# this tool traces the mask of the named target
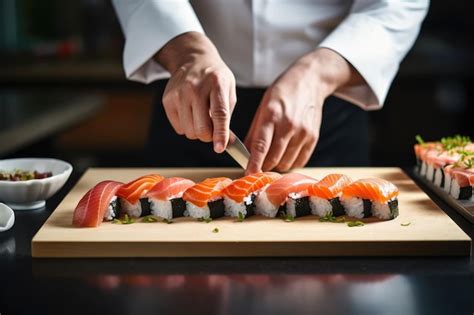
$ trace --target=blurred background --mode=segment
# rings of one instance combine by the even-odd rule
[[[149,165],[144,148],[146,143],[155,85],[143,85],[125,80],[121,63],[123,37],[110,0],[84,0],[72,1],[50,0],[0,0],[0,158],[28,156],[48,156],[69,160],[79,171],[91,166],[140,166]],[[383,110],[371,113],[371,159],[374,166],[394,165],[407,166],[414,164],[412,147],[416,133],[429,140],[459,133],[474,137],[473,83],[474,53],[472,35],[474,2],[434,0],[415,46],[403,63],[391,89]]]

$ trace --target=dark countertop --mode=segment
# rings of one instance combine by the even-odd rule
[[[60,201],[73,186],[81,174],[75,174],[59,194],[48,201],[46,209],[28,212],[16,212],[16,223],[12,230],[0,234],[0,314],[100,314],[104,313],[125,314],[161,314],[165,313],[188,314],[374,314],[474,314],[474,262],[472,257],[457,257],[329,258],[260,258],[234,259],[230,258],[168,259],[31,259],[30,243],[33,236]],[[436,197],[431,196],[472,239],[474,235],[474,226]]]
[[[75,92],[65,92],[61,93],[44,90],[23,91],[12,89],[0,90],[0,157],[36,142],[53,134],[57,134],[66,129],[96,114],[103,104],[102,100],[98,95]]]

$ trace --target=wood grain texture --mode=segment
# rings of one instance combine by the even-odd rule
[[[186,169],[90,169],[53,213],[32,240],[32,257],[221,257],[304,256],[423,256],[470,255],[470,238],[398,168],[306,168],[297,171],[318,178],[333,172],[345,173],[354,179],[369,177],[381,177],[391,181],[400,188],[399,202],[400,214],[395,220],[382,222],[368,219],[363,227],[349,227],[345,224],[319,222],[317,217],[311,216],[300,218],[290,223],[277,219],[251,217],[241,223],[231,218],[218,219],[209,223],[199,222],[190,218],[176,218],[173,224],[139,222],[129,225],[118,225],[104,222],[99,228],[74,228],[71,223],[74,208],[82,196],[99,181],[109,179],[126,182],[144,174],[159,173],[165,176],[180,176],[198,181],[207,177],[224,176],[235,178],[242,176],[241,169],[205,169],[190,168]],[[218,233],[211,232],[216,228],[220,229]],[[409,226],[400,225],[409,222]]]

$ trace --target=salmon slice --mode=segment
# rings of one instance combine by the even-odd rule
[[[184,193],[182,198],[186,201],[191,203],[198,207],[202,207],[206,206],[208,202],[218,198],[218,197],[222,196],[222,190],[232,183],[232,179],[225,177],[220,177],[216,178],[209,178],[187,189]]]
[[[275,206],[279,206],[284,204],[291,193],[299,193],[306,192],[309,186],[310,186],[317,182],[317,180],[308,176],[296,173],[291,173],[283,176],[279,179],[275,180],[265,191],[266,196],[269,202]]]
[[[265,186],[269,184],[282,177],[280,174],[273,172],[264,172],[262,173],[257,173],[249,175],[233,181],[232,183],[223,190],[223,194],[227,197],[233,200],[237,203],[243,202],[244,198],[248,196],[252,193],[257,191],[261,189]]]
[[[325,199],[330,200],[336,198],[341,193],[344,188],[353,181],[347,176],[342,174],[330,174],[325,177],[320,181],[308,187],[308,196],[316,196]]]
[[[103,220],[106,211],[109,206],[112,199],[123,185],[123,183],[112,181],[103,181],[96,185],[85,194],[79,202],[73,214],[73,225],[77,227],[96,227],[100,225]]]
[[[392,183],[386,180],[379,178],[369,178],[365,179],[360,179],[345,187],[342,192],[344,196],[355,197],[379,202],[384,203],[398,196],[399,192],[398,188]]]
[[[117,192],[117,197],[127,200],[129,203],[134,204],[144,195],[158,183],[164,179],[164,177],[160,175],[156,174],[150,174],[152,175],[147,175],[140,177],[133,181],[122,186]]]
[[[184,192],[189,188],[196,184],[191,180],[179,177],[169,177],[171,178],[166,178],[156,184],[144,197],[152,198],[160,200],[164,200],[164,201],[176,198],[180,198]]]

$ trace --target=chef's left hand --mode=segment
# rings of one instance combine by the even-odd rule
[[[246,172],[247,174],[275,169],[284,172],[293,168],[305,166],[312,154],[318,141],[324,100],[341,86],[360,84],[363,80],[359,73],[341,56],[334,51],[326,48],[320,48],[299,59],[284,72],[266,91],[259,106],[248,133],[245,142],[251,153]]]
[[[262,170],[267,171],[275,168],[279,171],[287,171],[292,168],[304,166],[308,161],[316,146],[319,136],[323,103],[328,94],[328,86],[322,81],[315,63],[306,56],[298,60],[271,85],[266,91],[256,113],[245,141],[246,146],[250,149],[251,155],[247,169],[247,173],[253,173]]]

